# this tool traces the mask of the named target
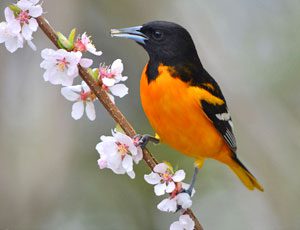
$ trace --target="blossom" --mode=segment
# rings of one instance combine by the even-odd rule
[[[23,39],[20,33],[21,29],[20,25],[18,23],[14,22],[6,23],[8,22],[1,22],[0,25],[0,44],[5,42],[5,46],[8,51],[12,53],[16,51],[19,48],[23,48]]]
[[[43,11],[41,5],[35,5],[40,1],[38,0],[21,0],[17,2],[16,6],[20,8],[20,12],[18,12],[16,19],[19,21],[22,27],[22,36],[23,36],[25,40],[30,41],[32,40],[32,36],[33,32],[36,32],[38,28],[38,24],[36,18],[42,15]]]
[[[161,163],[157,165],[156,165],[153,170],[155,172],[151,172],[149,175],[145,175],[144,178],[149,184],[155,185],[154,188],[155,194],[158,196],[164,195],[166,192],[171,194],[174,190],[176,186],[175,187],[175,182],[181,182],[185,177],[185,173],[183,170],[179,170],[174,173],[173,168],[165,163]]]
[[[184,182],[180,182],[176,184],[176,188],[175,189],[172,193],[171,196],[165,199],[158,204],[157,207],[160,211],[167,212],[175,212],[179,209],[177,208],[187,209],[191,207],[192,206],[192,202],[191,197],[188,193],[184,192],[183,191],[184,188],[185,190],[189,188],[189,184],[183,183]],[[193,196],[195,192],[193,188],[192,195]]]
[[[177,221],[171,224],[170,229],[171,230],[193,230],[195,226],[195,222],[191,219],[189,215],[182,215],[179,217],[179,221]]]
[[[43,76],[45,81],[48,81],[53,84],[56,85],[60,84],[64,86],[72,86],[74,78],[78,76],[78,64],[81,64],[85,69],[92,65],[92,60],[88,59],[81,58],[83,53],[76,51],[69,52],[63,49],[56,50],[48,49],[44,49],[41,53],[42,58],[44,59],[40,66],[42,68],[46,70]]]
[[[121,81],[125,81],[129,78],[125,76],[122,76],[122,73],[124,69],[123,64],[121,59],[116,59],[112,64],[110,68],[109,67],[101,66],[99,68],[99,74],[103,83],[104,84],[109,87],[112,86]]]
[[[103,55],[101,51],[97,51],[96,48],[92,42],[89,36],[88,37],[86,33],[83,33],[81,37],[77,38],[77,40],[74,45],[74,51],[87,52],[89,52],[97,56]]]
[[[186,193],[182,192],[173,197],[172,196],[168,198],[165,199],[158,204],[157,207],[160,211],[167,212],[176,212],[179,206],[184,209],[187,209],[191,207],[192,206],[192,202],[191,198],[188,193]]]
[[[137,164],[141,161],[143,157],[142,150],[140,147],[135,146],[133,139],[126,135],[120,132],[112,131],[112,136],[101,136],[101,142],[97,144],[96,149],[100,155],[100,159],[98,160],[98,164],[101,169],[107,168],[111,169],[114,173],[119,174],[123,174],[127,173],[130,178],[135,178],[135,174],[133,170],[133,163]]]
[[[114,96],[117,96],[121,98],[128,94],[128,88],[124,85],[126,84],[119,84],[120,82],[125,81],[129,78],[125,76],[122,76],[123,69],[124,69],[122,61],[119,58],[112,63],[111,67],[105,66],[100,65],[99,70],[99,77],[102,81],[103,84],[102,87],[107,93],[110,98],[114,103]]]
[[[33,32],[37,31],[38,25],[36,18],[42,15],[43,11],[41,5],[36,5],[40,0],[20,0],[14,5],[9,6],[11,7],[6,7],[4,11],[5,15],[6,22],[2,22],[0,33],[0,43],[5,42],[6,48],[11,52],[15,52],[19,48],[23,48],[24,39],[26,40],[29,46],[34,50],[36,50],[36,48],[32,41],[33,37],[32,36]]]
[[[72,117],[76,120],[80,119],[83,115],[85,109],[85,111],[87,116],[91,121],[95,120],[96,116],[94,104],[93,102],[96,100],[96,97],[91,91],[87,84],[83,81],[82,81],[81,85],[63,87],[61,90],[61,94],[68,100],[74,102],[75,102],[72,107],[72,114],[71,112]]]

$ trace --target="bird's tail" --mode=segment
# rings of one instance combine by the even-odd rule
[[[261,191],[264,191],[264,189],[259,183],[257,180],[249,171],[240,161],[236,156],[232,159],[233,161],[229,166],[233,171],[239,178],[248,189],[253,190],[256,188]]]

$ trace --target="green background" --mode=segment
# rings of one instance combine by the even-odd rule
[[[248,191],[231,171],[217,162],[208,160],[200,172],[193,201],[193,209],[205,228],[211,230],[227,229],[260,230],[288,230],[299,229],[300,166],[300,92],[299,88],[300,54],[300,2],[296,0],[227,0],[202,0],[132,1],[52,0],[43,2],[46,17],[57,30],[67,34],[74,26],[81,32],[88,31],[97,47],[105,53],[99,58],[95,58],[95,67],[101,62],[109,63],[120,57],[125,65],[124,73],[130,77],[126,83],[130,89],[129,95],[121,100],[117,98],[117,104],[139,133],[153,133],[141,108],[139,97],[139,75],[147,60],[147,54],[132,41],[111,39],[109,35],[109,29],[139,25],[152,20],[165,20],[177,22],[187,28],[193,37],[204,66],[219,83],[227,99],[235,125],[239,157],[265,187],[265,193]],[[162,198],[155,197],[152,186],[144,182],[143,175],[150,172],[143,162],[136,167],[137,177],[134,181],[127,176],[118,176],[107,170],[100,171],[97,166],[98,154],[95,149],[101,135],[109,135],[114,123],[100,104],[96,103],[97,117],[95,122],[88,121],[86,117],[77,122],[70,117],[71,104],[60,95],[60,87],[44,82],[42,75],[40,51],[47,47],[53,47],[41,31],[34,35],[38,51],[34,52],[27,47],[11,55],[4,47],[0,45],[0,230],[56,230],[97,229],[110,230],[121,229],[136,230],[169,229],[169,225],[178,218],[178,214],[161,213],[155,207]],[[187,182],[192,176],[192,160],[185,157],[163,145],[149,147],[159,160],[166,160],[187,171]],[[10,1],[0,1],[1,11]],[[4,14],[0,14],[0,21],[4,21]]]

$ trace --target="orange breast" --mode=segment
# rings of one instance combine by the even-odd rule
[[[159,66],[159,76],[148,84],[148,80],[145,73],[146,67],[143,72],[140,84],[140,92],[143,109],[152,126],[163,142],[169,145],[182,153],[194,158],[211,157],[215,158],[224,150],[225,144],[223,139],[212,123],[201,109],[200,100],[208,98],[213,103],[220,104],[224,103],[222,100],[212,96],[206,91],[197,87],[192,87],[178,78],[175,78],[170,75],[166,66]]]

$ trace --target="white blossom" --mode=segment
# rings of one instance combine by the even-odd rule
[[[72,107],[72,111],[71,116],[76,120],[80,119],[83,115],[85,110],[87,116],[91,121],[95,120],[96,116],[95,108],[94,106],[94,102],[96,99],[95,95],[93,94],[87,84],[83,81],[82,81],[81,85],[63,87],[61,90],[61,94],[68,100],[74,102],[75,102]]]
[[[111,169],[114,173],[119,174],[123,174],[127,173],[130,178],[135,178],[135,174],[133,170],[133,163],[137,164],[141,161],[143,157],[142,150],[140,147],[136,147],[133,139],[123,133],[117,132],[112,131],[112,136],[101,136],[101,142],[97,144],[96,149],[100,155],[100,159],[98,160],[98,164],[100,169],[107,168]]]
[[[174,196],[170,196],[170,197],[165,199],[158,204],[157,207],[160,211],[167,212],[176,212],[179,205],[182,209],[187,209],[191,207],[192,205],[192,201],[190,195],[187,193],[181,192],[183,193],[179,193],[173,197]]]
[[[41,6],[42,5],[35,5],[40,1],[34,0],[21,0],[17,2],[16,6],[20,8],[21,10],[18,14],[16,18],[20,23],[22,27],[22,36],[23,36],[25,40],[30,41],[32,40],[32,36],[33,32],[36,32],[38,28],[38,24],[36,18],[42,15],[43,14],[43,10]]]
[[[76,52],[69,52],[63,49],[56,50],[50,49],[44,49],[41,53],[42,58],[44,59],[40,66],[42,68],[46,70],[43,76],[45,81],[48,81],[53,84],[56,85],[60,84],[64,86],[72,86],[74,78],[78,76],[78,64],[82,64],[83,67],[88,68],[93,62],[89,59],[82,59],[82,53],[78,51]]]
[[[191,219],[189,215],[182,215],[179,217],[179,221],[177,221],[171,224],[170,229],[171,230],[193,230],[195,226],[195,224],[193,220]]]
[[[20,33],[21,29],[19,23],[11,22],[12,23],[2,22],[0,24],[0,44],[5,42],[5,46],[8,51],[12,53],[16,51],[19,48],[23,48],[23,39]]]
[[[172,193],[171,196],[167,198],[160,202],[157,206],[158,209],[164,212],[176,212],[179,207],[180,207],[185,210],[186,209],[190,208],[192,206],[192,202],[191,197],[188,193],[182,191],[189,189],[190,185],[182,182],[178,182],[176,188]],[[192,194],[192,197],[195,193],[195,190],[193,189],[191,196]]]
[[[36,48],[32,41],[33,37],[32,36],[33,32],[37,31],[38,25],[36,18],[42,15],[43,11],[41,5],[35,5],[40,1],[34,0],[20,0],[15,5],[19,10],[15,12],[8,7],[6,7],[4,11],[5,15],[6,22],[1,22],[0,37],[0,43],[4,42],[7,49],[11,52],[15,52],[19,48],[23,48],[24,39],[26,40],[29,46],[34,50],[36,50]]]
[[[119,83],[125,81],[129,78],[127,76],[123,76],[122,73],[124,69],[122,61],[119,58],[112,63],[111,67],[105,66],[100,66],[99,69],[99,77],[102,81],[103,85],[102,86],[107,92],[110,98],[114,103],[114,96],[120,97],[121,98],[128,94],[128,89],[125,84]]]
[[[97,56],[103,55],[101,51],[97,51],[96,48],[92,42],[89,36],[88,37],[86,33],[83,33],[77,40],[74,45],[74,50],[76,51],[85,52],[89,52]]]
[[[122,76],[122,73],[124,69],[124,67],[121,59],[117,59],[112,63],[111,67],[106,67],[100,66],[99,71],[99,73],[103,83],[104,84],[109,87],[110,87],[122,81],[125,81],[129,78],[125,76]]]
[[[155,172],[151,172],[149,175],[145,175],[144,178],[149,184],[155,185],[154,188],[155,194],[158,196],[164,195],[166,193],[172,193],[174,190],[176,186],[175,187],[175,182],[181,182],[185,177],[185,173],[183,170],[179,170],[174,173],[173,168],[165,163],[161,163],[157,165],[156,165],[153,170]]]

